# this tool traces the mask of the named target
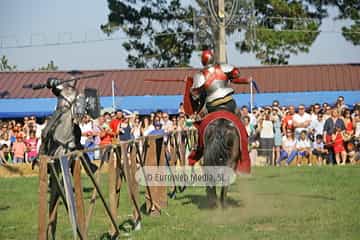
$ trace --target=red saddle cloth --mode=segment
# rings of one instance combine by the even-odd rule
[[[240,138],[240,145],[241,157],[238,161],[236,171],[242,173],[250,173],[251,169],[250,157],[248,150],[248,137],[247,132],[239,117],[232,113],[228,111],[217,111],[207,114],[204,119],[197,125],[199,136],[199,143],[200,147],[204,147],[204,134],[207,126],[214,121],[220,119],[225,119],[231,121],[236,127],[238,131]]]

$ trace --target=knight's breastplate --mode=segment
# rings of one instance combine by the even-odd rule
[[[215,66],[211,68],[204,72],[206,80],[205,84],[204,85],[207,97],[206,98],[206,102],[209,103],[215,101],[215,100],[223,98],[228,95],[233,93],[235,91],[229,86],[229,82],[228,79],[226,75],[221,69],[219,66]]]

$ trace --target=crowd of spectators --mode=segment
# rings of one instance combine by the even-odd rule
[[[280,166],[283,160],[288,165],[295,160],[297,165],[304,164],[304,158],[307,164],[312,165],[314,162],[319,165],[326,164],[341,164],[354,163],[360,159],[359,152],[360,124],[360,106],[358,104],[351,108],[345,104],[345,100],[343,96],[339,96],[334,107],[326,103],[316,103],[306,108],[303,104],[286,106],[281,106],[277,100],[273,101],[272,105],[261,108],[255,108],[249,113],[247,106],[241,107],[240,111],[249,136],[249,145],[252,161],[256,160],[257,155],[265,157],[267,165],[276,165]]]
[[[249,136],[249,146],[252,162],[254,164],[258,155],[265,157],[267,165],[279,165],[283,161],[288,164],[299,159],[307,159],[309,166],[312,162],[311,158],[316,158],[316,164],[340,164],[353,163],[360,158],[358,149],[359,145],[356,140],[360,139],[360,104],[351,109],[344,103],[344,97],[339,96],[335,105],[331,106],[326,103],[321,104],[316,103],[307,108],[301,104],[297,106],[281,106],[277,100],[273,101],[272,106],[256,107],[250,110],[247,106],[242,106],[239,111]],[[82,133],[81,144],[86,148],[98,147],[112,143],[114,139],[124,141],[144,136],[164,134],[171,131],[185,130],[191,128],[197,116],[186,116],[180,103],[178,114],[171,116],[167,113],[159,110],[143,117],[137,113],[126,114],[120,110],[113,112],[106,112],[96,119],[92,119],[87,115],[82,118],[79,124]],[[41,132],[46,123],[46,118],[43,124],[39,124],[34,116],[30,116],[18,121],[13,120],[1,121],[0,138],[0,163],[31,163],[37,159],[41,138]],[[99,159],[99,151],[88,154],[90,159]]]
[[[168,132],[185,130],[191,128],[193,119],[185,116],[180,104],[179,114],[171,116],[167,113],[159,110],[146,116],[141,116],[136,112],[130,114],[126,114],[120,110],[113,112],[106,112],[96,119],[92,119],[87,114],[82,118],[79,124],[82,135],[80,141],[85,148],[93,148],[110,144],[117,140],[124,141],[129,140],[143,136],[164,134]],[[35,116],[26,117],[21,121],[2,121],[0,124],[1,128],[0,133],[0,164],[13,163],[32,163],[37,159],[41,140],[41,132],[45,125],[46,121],[41,125],[37,123]],[[99,158],[100,151],[89,152],[88,155],[91,160]]]

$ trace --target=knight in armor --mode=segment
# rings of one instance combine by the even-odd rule
[[[229,85],[232,80],[237,82],[241,81],[239,69],[231,65],[225,64],[214,64],[214,56],[212,50],[205,50],[202,52],[201,61],[204,67],[201,71],[195,74],[193,78],[193,84],[191,88],[191,95],[194,101],[199,100],[200,102],[204,102],[207,112],[210,113],[219,110],[226,110],[235,113],[237,108],[236,103],[232,96],[234,91]]]
[[[75,101],[78,95],[74,85],[68,84],[60,84],[60,80],[53,78],[49,78],[47,82],[47,88],[51,89],[53,94],[57,97],[57,105],[54,114],[52,115],[42,133],[42,145],[40,150],[41,154],[44,154],[52,156],[57,156],[73,150],[77,149],[81,146],[78,138],[81,138],[81,132],[75,120]]]
[[[234,89],[230,87],[230,82],[241,83],[248,83],[249,79],[240,77],[240,73],[239,69],[231,65],[225,64],[218,64],[214,62],[214,53],[210,50],[204,50],[201,57],[201,61],[204,68],[193,76],[193,83],[190,89],[190,93],[193,102],[197,102],[198,105],[203,105],[206,107],[205,112],[209,113],[220,110],[226,110],[236,114],[237,106],[235,101],[232,95],[234,94]],[[194,164],[201,158],[203,150],[198,147],[191,152],[188,158],[190,166]]]

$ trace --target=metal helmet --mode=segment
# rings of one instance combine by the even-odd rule
[[[203,50],[201,58],[202,65],[205,66],[210,64],[213,63],[214,59],[214,55],[212,51],[210,50]]]

